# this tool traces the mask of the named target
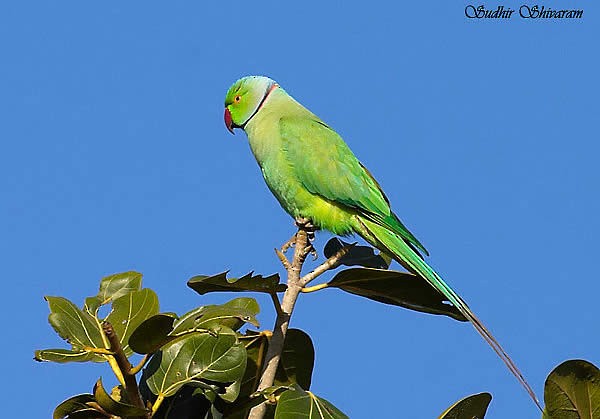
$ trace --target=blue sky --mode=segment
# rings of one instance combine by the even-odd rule
[[[48,325],[44,295],[63,295],[78,303],[96,291],[101,276],[132,269],[143,272],[146,286],[158,292],[164,311],[183,312],[198,305],[226,301],[231,295],[198,296],[184,285],[191,276],[231,270],[236,276],[251,270],[266,274],[281,270],[272,249],[290,238],[294,226],[264,185],[243,133],[231,137],[222,122],[224,92],[237,78],[250,74],[267,74],[339,132],[383,186],[395,210],[433,255],[428,260],[469,303],[509,352],[541,398],[546,375],[563,360],[582,357],[600,366],[597,299],[600,283],[597,267],[600,205],[598,153],[600,7],[593,1],[543,3],[554,8],[574,6],[586,10],[581,21],[477,21],[464,18],[465,2],[391,3],[336,2],[256,3],[229,1],[226,7],[217,2],[130,2],[118,5],[65,1],[32,3],[4,2],[0,15],[0,116],[1,251],[4,282],[4,394],[11,394],[6,417],[48,417],[56,404],[72,395],[89,391],[99,375],[110,376],[107,366],[37,364],[32,359],[34,349],[64,345]],[[470,325],[380,304],[331,289],[301,297],[292,323],[312,335],[317,351],[312,389],[354,418],[385,417],[432,418],[461,397],[486,390],[494,395],[487,418],[539,418],[533,403]],[[260,299],[262,327],[272,328],[273,312],[267,299]],[[322,247],[330,235],[319,233],[317,245]],[[519,2],[487,3],[518,8]]]

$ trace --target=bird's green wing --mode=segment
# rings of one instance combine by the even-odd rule
[[[280,132],[284,151],[299,180],[312,193],[354,209],[363,216],[387,228],[404,239],[412,245],[427,254],[427,250],[403,224],[391,210],[388,200],[377,182],[369,172],[358,160],[340,136],[324,123],[315,117],[285,117],[280,120]]]

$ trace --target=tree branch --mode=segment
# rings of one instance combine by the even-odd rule
[[[339,266],[341,260],[350,250],[357,243],[354,243],[343,247],[334,254],[323,263],[309,273],[303,276],[300,280],[300,282],[303,287],[316,278],[327,271],[327,270],[334,269]]]
[[[284,294],[277,316],[272,336],[269,341],[263,369],[257,390],[259,392],[273,385],[274,379],[282,354],[285,338],[296,302],[305,285],[325,272],[338,266],[341,259],[350,249],[354,245],[346,246],[305,276],[301,275],[303,265],[308,255],[314,251],[311,240],[314,236],[314,226],[306,219],[297,219],[298,232],[279,250],[275,251],[287,272],[287,288]],[[262,419],[266,412],[267,404],[264,402],[250,410],[249,419]],[[294,248],[294,254],[291,263],[283,254],[292,244]],[[325,288],[325,284],[320,286],[311,287],[310,291],[316,291],[316,288]]]
[[[278,316],[283,314],[282,308],[280,303],[279,298],[276,293],[270,293],[271,298],[273,302],[276,312]]]
[[[127,396],[129,402],[142,409],[146,409],[139,390],[134,370],[123,350],[118,337],[111,323],[105,320],[102,324],[102,329],[110,345],[110,349],[114,354],[114,358],[119,368],[123,375],[125,383],[125,389]],[[145,417],[150,418],[150,412]]]
[[[261,391],[273,385],[274,379],[283,349],[285,337],[289,326],[289,322],[297,299],[302,287],[300,280],[302,267],[306,258],[312,247],[309,240],[307,222],[302,223],[298,222],[298,231],[295,236],[293,262],[284,265],[287,271],[287,288],[284,294],[281,304],[281,310],[277,315],[272,337],[269,342],[263,371],[259,383],[257,391]],[[250,410],[249,419],[262,419],[266,411],[266,404],[262,403]],[[283,251],[277,253],[279,258],[282,262]],[[290,240],[285,246],[289,247]]]
[[[282,250],[276,248],[275,251],[282,264],[286,270],[289,270],[291,267],[291,265],[289,261],[285,255]]]

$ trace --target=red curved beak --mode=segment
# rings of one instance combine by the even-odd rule
[[[233,134],[235,134],[233,128],[233,123],[232,119],[231,114],[228,108],[225,108],[224,117],[225,124],[228,130]]]

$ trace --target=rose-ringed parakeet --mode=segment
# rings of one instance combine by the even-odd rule
[[[250,146],[268,186],[286,212],[296,219],[309,219],[316,228],[328,230],[337,235],[358,234],[373,246],[390,255],[408,270],[422,278],[438,291],[468,319],[509,368],[539,407],[539,403],[534,393],[514,363],[461,297],[424,261],[420,253],[429,254],[424,247],[391,210],[390,203],[377,182],[368,170],[362,165],[339,135],[325,123],[286,93],[277,83],[269,78],[260,76],[248,76],[236,81],[226,93],[224,122],[231,133],[235,128],[241,128],[246,132]]]

